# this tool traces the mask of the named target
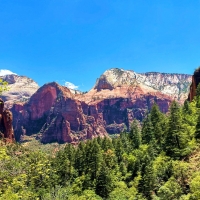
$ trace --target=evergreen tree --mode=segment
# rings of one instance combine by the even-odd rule
[[[154,138],[156,143],[156,146],[157,150],[161,148],[163,141],[163,136],[165,127],[164,118],[163,114],[160,112],[159,108],[155,102],[150,112],[152,125],[153,127]]]
[[[185,154],[187,154],[187,152],[183,150],[185,150],[186,147],[187,149],[188,140],[187,136],[184,131],[183,124],[180,107],[179,106],[177,102],[173,101],[170,107],[170,113],[169,118],[168,127],[166,135],[165,143],[164,147],[166,151],[167,155],[177,158],[184,155]]]
[[[73,166],[69,160],[67,155],[66,155],[65,151],[61,150],[60,150],[57,154],[55,158],[52,160],[52,164],[56,171],[58,182],[58,184],[63,184],[64,186],[67,182],[68,181],[72,180],[73,177],[75,173],[74,167]]]
[[[151,120],[151,116],[149,113],[143,121],[142,128],[142,143],[145,144],[153,143],[155,142],[155,138],[153,130],[153,125]]]
[[[111,149],[113,150],[114,149],[111,139],[107,137],[104,137],[102,140],[101,144],[101,148],[105,151],[110,150],[108,149],[112,150]]]
[[[85,169],[85,162],[86,158],[85,151],[85,144],[82,142],[80,142],[76,151],[75,156],[75,165],[74,163],[75,168],[77,171],[79,176],[81,176],[83,173]]]
[[[75,153],[75,149],[73,145],[71,144],[67,144],[64,149],[64,153],[66,157],[70,162],[70,165],[73,166],[74,165]]]
[[[97,178],[96,187],[96,194],[104,198],[107,198],[109,194],[113,189],[114,188],[113,179],[112,175],[110,171],[106,166],[105,163],[103,163],[100,170],[99,175]]]
[[[138,127],[138,124],[136,120],[134,118],[134,121],[132,122],[130,131],[129,136],[130,139],[134,149],[136,148],[140,148],[139,147],[141,144],[141,133]]]
[[[99,145],[96,140],[94,140],[86,143],[86,173],[90,176],[92,181],[96,179],[101,166],[102,158],[102,154],[101,149]]]
[[[120,135],[121,143],[122,141],[123,149],[128,153],[130,153],[131,152],[133,148],[130,141],[129,136],[129,134],[125,132],[122,132]]]
[[[200,84],[198,84],[197,87],[196,92],[196,96],[197,98],[200,97]]]
[[[115,139],[114,145],[116,157],[117,157],[118,163],[120,163],[123,159],[124,150],[120,136],[119,138]]]
[[[196,125],[195,133],[195,137],[196,139],[200,139],[200,112],[199,112]]]
[[[189,102],[190,101],[186,100],[184,102],[183,108],[183,112],[186,113],[191,114],[190,105],[189,107]]]
[[[155,187],[155,179],[156,179],[153,168],[152,163],[151,161],[145,168],[145,172],[142,178],[143,188],[142,186],[143,190],[143,194],[147,197],[147,199],[151,200],[152,199],[151,197],[154,191]]]
[[[196,107],[199,108],[200,108],[200,84],[198,84],[196,91]]]

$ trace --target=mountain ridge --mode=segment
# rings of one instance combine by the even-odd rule
[[[141,83],[153,88],[165,94],[172,96],[172,98],[177,98],[179,102],[180,101],[183,102],[186,98],[189,92],[189,87],[191,83],[192,75],[176,73],[165,73],[155,72],[137,73],[132,70],[125,70],[117,68],[111,68],[113,69],[106,70],[97,80],[95,86],[91,89],[97,89],[98,92],[102,89],[109,89],[111,90],[118,86],[137,84]]]
[[[13,103],[20,101],[20,102],[24,102],[28,101],[29,98],[39,89],[39,85],[32,79],[26,76],[20,76],[16,74],[6,74],[8,75],[0,76],[0,77],[4,82],[5,80],[8,84],[8,91],[3,92],[3,93],[1,96],[5,103],[5,106],[9,108],[10,107],[14,104]]]
[[[88,93],[73,93],[70,89],[55,82],[45,84],[32,94],[26,101],[17,103],[13,105],[12,110],[14,118],[14,128],[17,141],[19,141],[22,135],[26,135],[37,134],[43,143],[56,142],[62,143],[65,142],[75,143],[79,141],[99,136],[105,136],[109,133],[120,133],[126,126],[129,131],[131,122],[135,118],[141,121],[145,117],[147,110],[150,110],[155,101],[163,113],[166,113],[171,103],[176,97],[179,91],[180,93],[178,101],[183,104],[184,96],[188,96],[187,92],[190,84],[191,75],[180,75],[168,74],[167,76],[160,73],[148,73],[144,76],[133,71],[114,68],[106,71],[98,78],[93,88]],[[162,91],[162,86],[168,93],[172,92],[171,96]],[[14,76],[13,74],[9,84],[12,85],[12,79]],[[187,79],[181,79],[185,77]]]

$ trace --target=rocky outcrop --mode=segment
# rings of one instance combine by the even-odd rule
[[[61,86],[54,82],[45,85],[39,89],[36,93],[32,95],[28,102],[24,103],[15,103],[12,109],[14,117],[14,128],[17,141],[19,141],[21,136],[25,134],[29,135],[36,134],[40,138],[43,143],[56,142],[62,143],[66,142],[75,143],[79,141],[99,136],[103,137],[109,134],[119,133],[125,129],[129,130],[130,125],[134,118],[142,121],[148,110],[150,110],[155,101],[163,113],[167,112],[171,102],[175,99],[182,103],[182,97],[187,94],[191,77],[188,75],[152,73],[138,74],[130,70],[114,69],[106,71],[97,81],[94,87],[88,93],[72,93],[67,87]]]
[[[105,127],[108,133],[118,133],[122,131],[125,127],[129,130],[130,125],[134,118],[142,121],[147,111],[150,110],[154,102],[156,102],[163,113],[167,112],[170,105],[171,101],[175,99],[182,103],[184,99],[182,98],[188,95],[188,90],[191,77],[190,75],[155,73],[138,74],[133,71],[114,68],[106,71],[97,81],[95,85],[87,94],[77,95],[76,98],[87,103],[88,109],[83,108],[84,111],[89,113],[95,117],[96,113],[101,113],[102,118],[105,123]]]
[[[200,68],[199,68],[197,69],[196,69],[193,76],[192,77],[192,82],[190,86],[190,91],[188,96],[188,100],[191,101],[195,98],[193,97],[196,96],[196,91],[197,87],[200,82]]]
[[[128,97],[124,98],[126,97],[107,98],[90,102],[88,104],[84,103],[82,103],[83,111],[84,113],[93,116],[95,120],[99,118],[104,122],[104,126],[106,130],[109,134],[120,133],[125,127],[129,130],[131,123],[133,120],[135,118],[141,121],[145,117],[147,110],[150,110],[155,101],[156,102],[163,113],[167,112],[169,107],[172,100],[171,98],[165,95],[163,95],[156,93],[158,94],[143,94],[136,96],[132,97],[134,98]]]
[[[15,104],[12,109],[14,116],[14,128],[16,137],[19,142],[21,136],[25,134],[27,135],[36,134],[40,136],[42,143],[57,142],[61,143],[70,142],[74,142],[99,136],[103,136],[107,135],[105,128],[104,130],[103,122],[98,118],[96,119],[92,116],[84,114],[80,101],[73,98],[73,95],[68,88],[61,86],[54,82],[45,85],[42,87],[32,96],[28,102],[23,105],[21,104]]]
[[[3,93],[1,96],[5,103],[5,107],[10,108],[11,108],[14,103],[19,102],[24,102],[28,101],[33,94],[37,91],[39,87],[37,83],[31,79],[25,76],[19,76],[15,74],[8,74],[10,75],[1,76],[0,78],[7,82],[8,82],[8,86],[9,90]]]
[[[175,98],[182,103],[183,103],[185,99],[186,99],[189,92],[189,87],[191,83],[192,79],[192,75],[183,74],[161,73],[155,72],[141,73],[137,73],[131,70],[126,70],[115,68],[107,70],[103,73],[97,81],[95,86],[93,87],[99,91],[103,89],[109,89],[111,90],[117,87],[125,86],[130,87],[133,85],[137,84],[141,84],[147,86],[171,97],[171,98]]]
[[[13,120],[12,112],[7,109],[4,110],[4,102],[1,98],[0,101],[0,132],[1,138],[2,138],[7,141],[10,142],[14,142],[15,139],[14,138],[13,128],[12,124]]]
[[[145,77],[144,78],[142,81],[145,84],[161,92],[174,98],[181,103],[185,102],[184,101],[187,97],[189,92],[189,88],[192,81],[192,76],[187,74],[167,73],[149,72],[150,73],[139,74]]]

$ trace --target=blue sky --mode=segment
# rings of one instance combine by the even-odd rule
[[[124,1],[120,0],[42,0],[38,1],[34,0],[0,0],[0,69],[8,69],[20,75],[25,75],[35,80],[41,86],[47,82],[56,81],[63,85],[65,81],[73,83],[83,91],[89,90],[94,84],[96,80],[105,70],[115,67],[133,70],[137,72],[147,72],[151,71],[164,72],[187,73],[192,74],[195,68],[200,65],[200,1],[178,0],[128,0]]]

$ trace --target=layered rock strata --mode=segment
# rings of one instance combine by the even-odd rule
[[[155,72],[141,73],[137,73],[131,70],[126,70],[115,68],[107,70],[103,73],[97,81],[95,86],[93,87],[99,91],[103,89],[107,89],[111,90],[117,87],[120,87],[125,85],[130,87],[133,85],[137,84],[141,84],[156,90],[171,97],[171,98],[175,98],[182,103],[183,103],[185,99],[186,99],[189,92],[189,87],[191,83],[192,79],[192,76],[187,74],[183,74],[161,73]]]
[[[56,142],[62,143],[69,142],[76,142],[80,140],[88,139],[99,136],[103,137],[107,134],[102,122],[99,118],[95,119],[92,115],[85,115],[82,108],[80,101],[73,98],[73,95],[68,88],[61,86],[54,82],[45,85],[38,90],[30,99],[27,103],[23,104],[19,103],[14,105],[12,109],[14,116],[15,116],[13,125],[14,123],[15,136],[19,142],[21,136],[25,134],[29,135],[37,133],[39,135],[41,135],[41,140],[43,143]]]
[[[182,103],[184,96],[188,95],[189,85],[191,77],[190,75],[152,73],[138,74],[132,71],[119,69],[115,69],[108,70],[98,79],[94,87],[88,93],[72,93],[69,89],[54,82],[42,86],[36,93],[32,95],[28,102],[14,104],[12,109],[14,117],[14,127],[16,139],[19,141],[21,136],[25,134],[29,135],[36,134],[40,138],[43,143],[55,142],[64,143],[66,142],[75,143],[79,141],[99,136],[104,137],[108,133],[112,134],[121,132],[125,129],[129,130],[130,125],[134,118],[142,121],[146,114],[151,108],[155,101],[163,113],[167,112],[171,102],[175,99]]]

